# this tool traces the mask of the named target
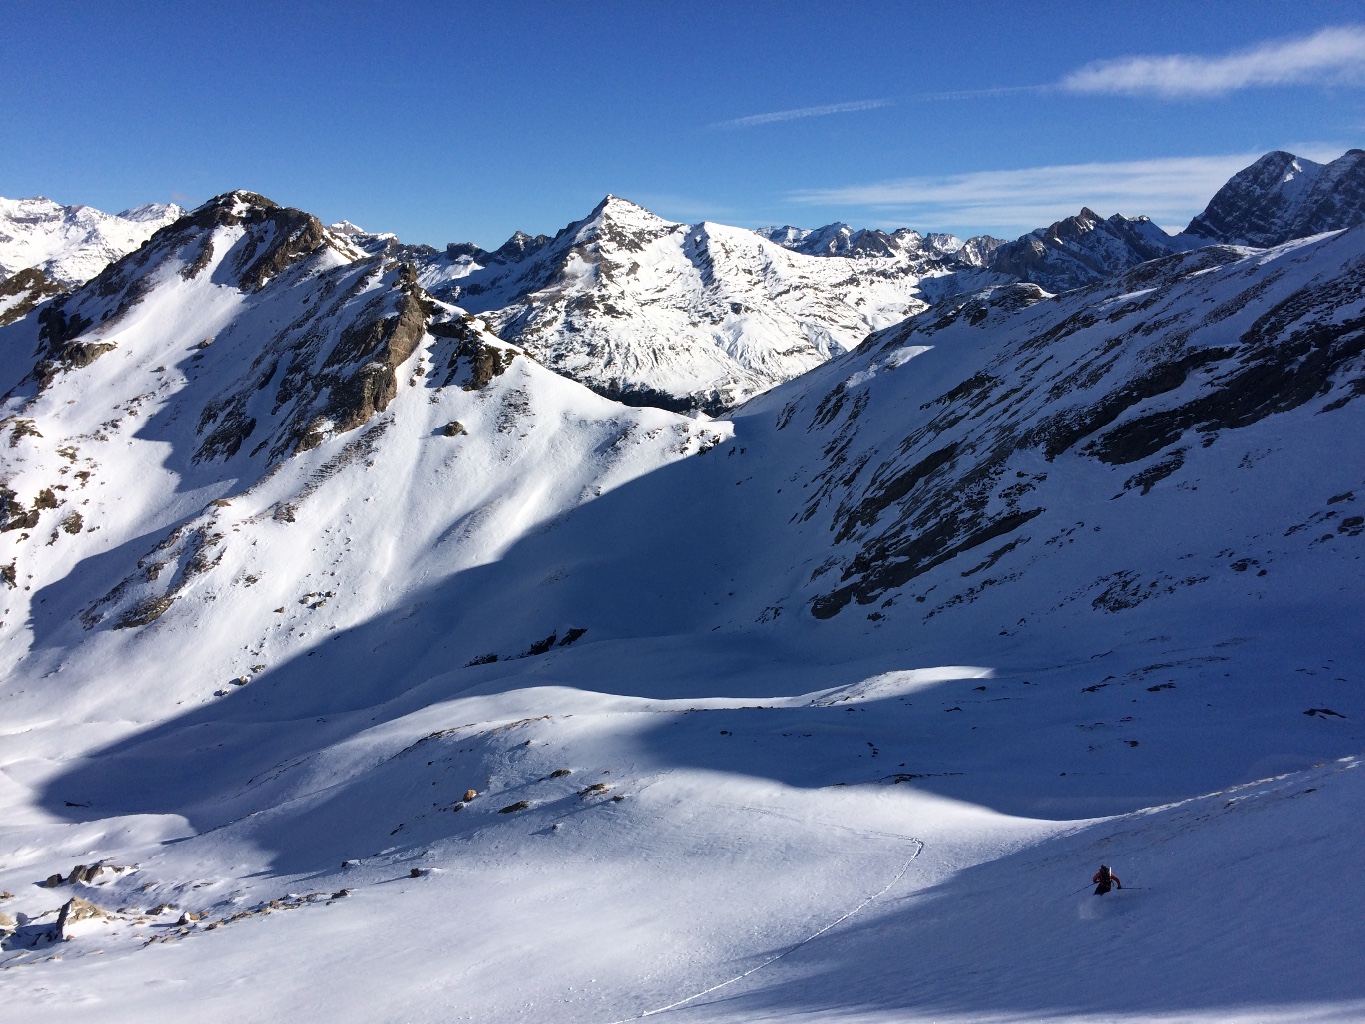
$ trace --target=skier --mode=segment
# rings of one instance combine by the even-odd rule
[[[1097,872],[1092,878],[1092,882],[1097,883],[1094,891],[1094,895],[1103,895],[1108,893],[1112,887],[1122,888],[1119,878],[1111,872],[1107,865],[1102,864]]]

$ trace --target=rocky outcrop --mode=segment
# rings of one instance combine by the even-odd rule
[[[113,920],[113,915],[102,907],[80,897],[72,897],[61,909],[51,932],[51,940],[56,941],[63,941],[71,939],[73,926],[81,922],[90,921]]]
[[[404,265],[399,273],[396,307],[388,315],[354,324],[343,331],[340,340],[324,362],[320,383],[329,388],[330,396],[324,410],[299,440],[297,450],[306,450],[321,442],[325,431],[346,432],[365,424],[375,413],[384,411],[396,395],[398,387],[397,369],[412,355],[424,333],[432,308],[410,265]]]
[[[18,321],[46,300],[62,294],[65,289],[60,285],[47,279],[39,268],[26,268],[0,281],[0,327]]]

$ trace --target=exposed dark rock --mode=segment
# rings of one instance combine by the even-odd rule
[[[1276,246],[1294,239],[1365,223],[1365,151],[1353,148],[1325,166],[1280,150],[1268,153],[1230,179],[1186,229],[1186,234],[1210,241],[1261,247]]]
[[[718,393],[713,392],[708,395],[680,396],[644,385],[618,379],[613,379],[605,382],[589,381],[587,387],[606,398],[631,407],[653,407],[675,412],[701,411],[711,415],[720,415],[727,405]]]
[[[555,644],[558,638],[556,633],[551,633],[549,636],[539,641],[532,643],[523,657],[528,657],[541,655],[547,653]]]
[[[962,529],[963,523],[951,515],[922,533],[875,544],[863,549],[850,563],[843,575],[844,580],[856,577],[856,581],[812,601],[812,613],[818,618],[831,618],[854,598],[861,604],[870,603],[889,590],[899,587],[964,552],[1017,529],[1044,511],[1043,507],[1030,510],[1011,512],[992,519],[981,520],[974,528]]]
[[[424,333],[431,308],[410,267],[404,267],[399,280],[400,295],[396,314],[356,325],[343,332],[341,339],[324,364],[324,376],[330,370],[331,396],[323,414],[331,421],[336,432],[345,432],[363,425],[377,412],[384,411],[397,393],[397,368],[411,356]],[[300,451],[315,447],[322,439],[316,431],[304,432],[297,445]],[[343,367],[352,371],[344,377],[339,371]]]
[[[1231,355],[1227,349],[1208,348],[1187,351],[1170,360],[1156,364],[1095,403],[1057,414],[1041,426],[1031,439],[1040,442],[1046,458],[1051,462],[1081,440],[1108,426],[1129,409],[1148,399],[1173,391],[1183,386],[1192,370]],[[1141,455],[1116,440],[1096,446],[1095,454],[1103,460],[1116,463],[1136,461],[1152,453],[1145,450]]]
[[[858,529],[874,524],[880,514],[893,504],[900,502],[915,486],[936,471],[951,462],[957,450],[956,443],[951,443],[943,448],[929,454],[915,464],[885,480],[881,480],[874,474],[866,495],[853,510],[841,519],[837,517],[831,524],[831,529],[837,528],[836,543],[845,540]]]
[[[0,310],[0,327],[16,322],[47,300],[63,294],[65,290],[62,286],[49,280],[39,268],[25,268],[0,282],[0,300],[13,298],[11,303],[0,303],[4,308]]]
[[[95,904],[80,897],[73,897],[60,910],[52,932],[52,938],[59,941],[71,938],[70,930],[73,925],[82,921],[111,919],[112,914]]]
[[[169,594],[152,598],[139,602],[122,614],[115,622],[113,628],[118,629],[134,628],[149,624],[163,615],[171,606],[174,602],[174,596]]]
[[[1180,448],[1131,477],[1124,483],[1124,490],[1139,486],[1143,495],[1149,493],[1154,485],[1172,474],[1183,466],[1185,455],[1188,449]]]

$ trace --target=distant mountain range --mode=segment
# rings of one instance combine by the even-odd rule
[[[1365,152],[1352,150],[1325,166],[1282,152],[1271,152],[1232,178],[1182,234],[1171,236],[1144,217],[1100,216],[1090,209],[1014,240],[861,229],[838,223],[812,230],[789,226],[751,230],[710,223],[677,225],[614,195],[552,237],[518,232],[491,253],[467,242],[440,249],[404,244],[393,234],[372,234],[346,221],[330,227],[360,255],[410,264],[424,292],[481,317],[496,336],[527,351],[548,367],[625,403],[719,412],[856,346],[864,337],[956,294],[1013,281],[1033,283],[1054,294],[1090,285],[1150,260],[1213,243],[1265,247],[1365,220]],[[86,280],[184,213],[176,206],[146,206],[114,216],[37,200],[0,200],[0,323],[11,322],[46,300]]]

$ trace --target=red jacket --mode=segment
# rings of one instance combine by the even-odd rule
[[[1122,888],[1121,884],[1117,875],[1113,874],[1111,870],[1109,876],[1109,880],[1118,888]],[[1097,883],[1101,882],[1102,878],[1101,872],[1096,872],[1092,879],[1092,883]]]

